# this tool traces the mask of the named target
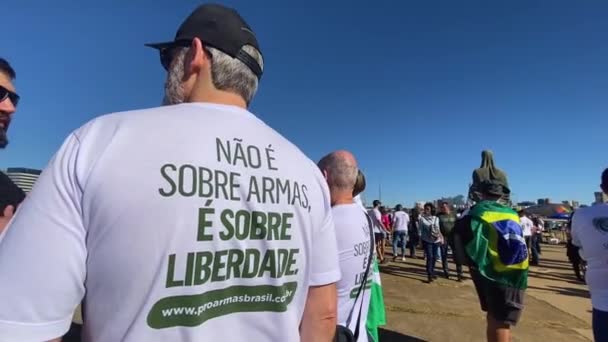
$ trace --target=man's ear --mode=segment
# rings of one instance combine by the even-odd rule
[[[189,51],[187,55],[185,69],[187,74],[199,73],[199,72],[205,65],[210,63],[210,59],[205,53],[204,47],[202,41],[198,38],[194,38],[191,43]]]
[[[328,180],[328,172],[324,169],[323,168],[322,173],[326,181]]]

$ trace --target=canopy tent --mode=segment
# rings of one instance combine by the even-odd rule
[[[541,204],[543,205],[538,205],[530,207],[525,209],[525,212],[532,215],[536,215],[544,217],[559,219],[568,219],[573,210],[569,205],[561,204]]]

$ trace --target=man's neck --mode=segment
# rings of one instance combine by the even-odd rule
[[[331,204],[332,206],[345,204],[350,204],[354,203],[353,197],[352,195],[352,191],[341,191],[331,190],[330,188],[331,198]]]
[[[241,96],[231,92],[214,89],[202,89],[194,88],[187,102],[195,102],[212,103],[224,105],[230,105],[240,107],[247,110],[247,103]]]

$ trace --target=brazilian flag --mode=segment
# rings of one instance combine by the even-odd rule
[[[509,207],[493,201],[482,201],[473,207],[469,213],[471,217],[471,230],[474,237],[464,246],[467,254],[477,266],[481,275],[489,280],[505,286],[520,289],[527,289],[528,263],[528,250],[524,239],[519,217],[516,212]]]

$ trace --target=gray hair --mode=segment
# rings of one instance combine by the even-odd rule
[[[258,84],[258,78],[244,63],[215,48],[207,47],[207,49],[211,55],[211,77],[214,87],[220,90],[233,92],[241,96],[249,104],[253,98],[257,90]],[[165,97],[163,101],[164,104],[175,104],[185,102],[185,97],[182,82],[185,73],[184,68],[184,60],[189,48],[185,47],[177,50],[165,83]],[[260,66],[263,71],[263,58],[259,50],[254,47],[249,45],[244,45],[242,50],[250,55]]]
[[[320,169],[327,171],[327,182],[330,188],[352,191],[357,181],[358,169],[351,159],[344,158],[335,153],[331,153],[319,161],[318,165]]]

